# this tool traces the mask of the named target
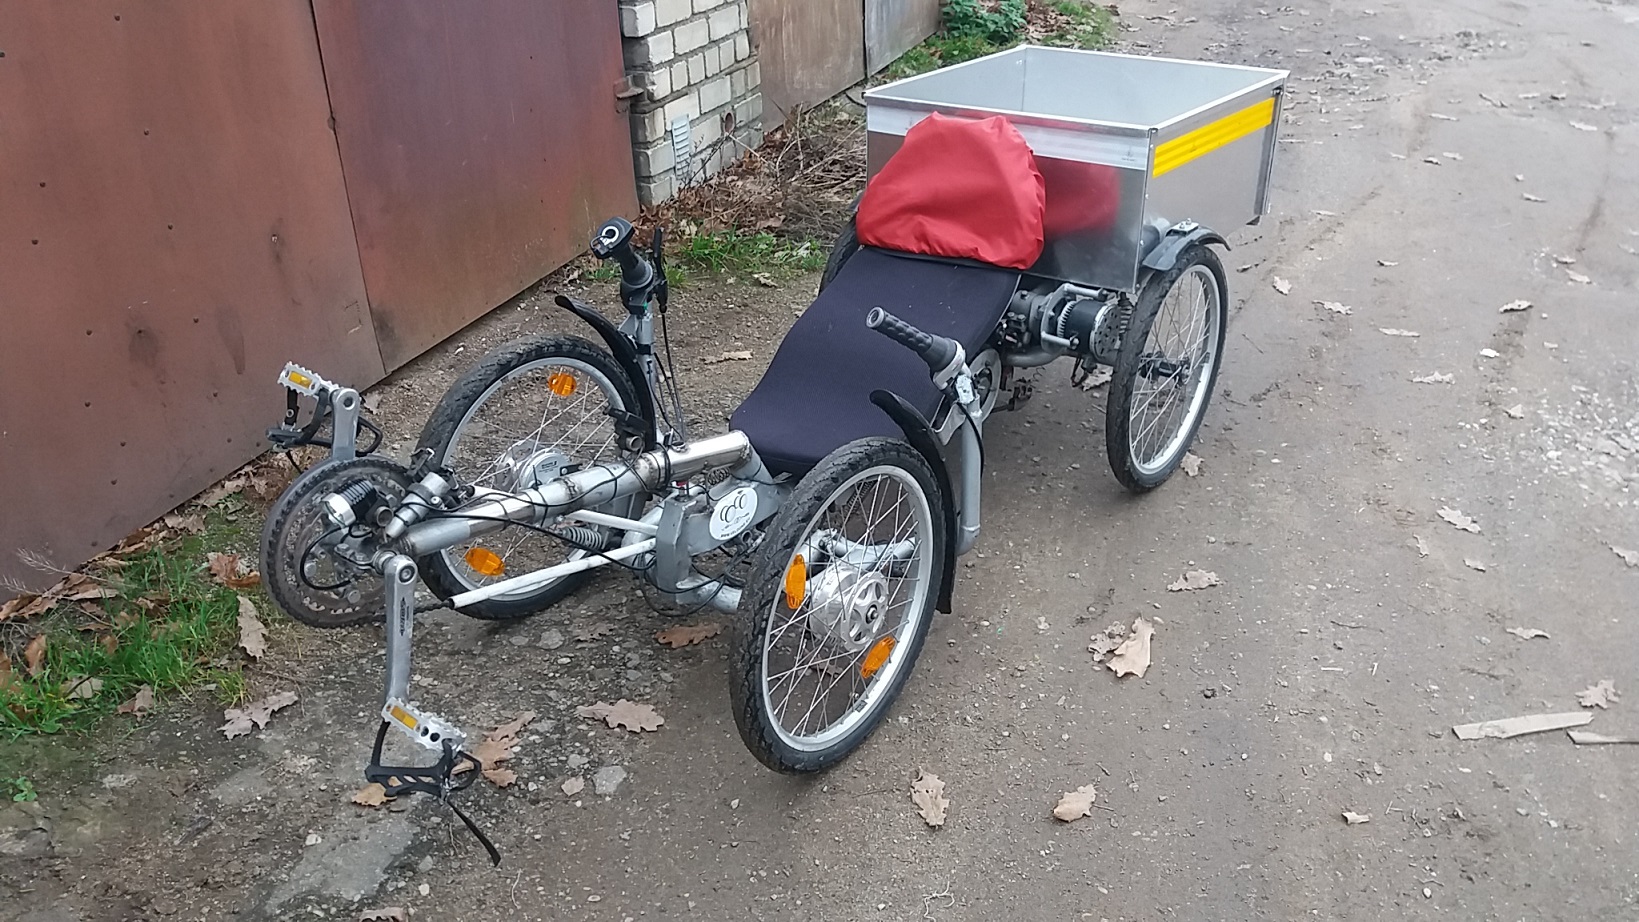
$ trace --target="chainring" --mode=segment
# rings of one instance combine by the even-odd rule
[[[279,607],[299,622],[321,628],[345,627],[385,618],[385,585],[378,571],[358,565],[320,542],[337,536],[323,508],[324,497],[360,480],[370,482],[390,508],[396,508],[411,484],[407,468],[386,458],[369,456],[350,459],[326,459],[297,478],[270,509],[262,540],[262,570],[264,584]]]

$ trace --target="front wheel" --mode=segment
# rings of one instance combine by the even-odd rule
[[[764,766],[786,773],[816,772],[832,766],[861,744],[885,715],[907,679],[929,629],[949,546],[943,524],[945,499],[925,458],[902,441],[882,437],[853,441],[830,454],[804,477],[768,528],[743,597],[730,656],[730,687],[734,718],[743,741]]]
[[[1140,291],[1118,351],[1107,405],[1106,446],[1111,469],[1124,488],[1142,493],[1160,485],[1177,469],[1197,433],[1218,374],[1227,323],[1227,283],[1219,258],[1204,245],[1194,244],[1183,250],[1172,270],[1152,276]]]
[[[417,448],[431,452],[434,465],[450,470],[459,483],[470,488],[513,493],[557,469],[614,459],[620,452],[611,411],[631,411],[637,404],[633,386],[615,360],[604,350],[579,337],[554,335],[527,338],[506,344],[488,355],[451,387],[428,419]],[[499,532],[430,554],[422,574],[429,587],[442,599],[613,547],[618,535],[604,526],[580,526],[556,536],[514,524]],[[534,614],[568,596],[594,575],[589,570],[499,595],[460,609],[465,614],[487,620],[511,620]],[[628,514],[631,500],[601,511]]]

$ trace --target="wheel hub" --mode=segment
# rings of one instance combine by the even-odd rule
[[[885,623],[890,593],[887,578],[880,572],[859,572],[848,566],[833,565],[811,580],[809,586],[811,608],[808,617],[808,629],[817,636],[832,640],[850,652],[864,651],[873,642]]]

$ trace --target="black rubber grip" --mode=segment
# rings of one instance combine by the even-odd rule
[[[633,226],[623,218],[615,217],[606,222],[592,242],[591,250],[598,258],[615,260],[621,266],[623,287],[628,290],[636,290],[649,285],[653,278],[653,271],[648,261],[632,248],[631,241],[634,231]]]
[[[873,307],[868,313],[866,319],[867,327],[885,335],[918,354],[934,373],[945,370],[955,358],[958,352],[958,344],[947,338],[927,333],[893,315],[880,307]]]

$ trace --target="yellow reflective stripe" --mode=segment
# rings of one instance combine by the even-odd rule
[[[1162,144],[1156,148],[1151,176],[1159,176],[1210,152],[1256,132],[1271,124],[1273,120],[1275,99],[1269,98]]]

